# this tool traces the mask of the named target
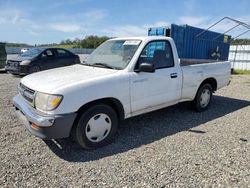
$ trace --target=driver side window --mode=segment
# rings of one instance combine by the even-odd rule
[[[138,68],[141,63],[149,63],[154,64],[154,65],[156,69],[172,67],[174,66],[174,63],[172,51],[170,43],[167,41],[151,41],[153,42],[149,42],[144,48],[138,60],[136,68]]]
[[[51,50],[45,50],[42,54],[42,58],[50,58],[55,56],[54,52]]]

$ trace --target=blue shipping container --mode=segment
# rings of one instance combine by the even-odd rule
[[[205,29],[198,28],[191,26],[185,25],[180,26],[173,24],[169,27],[148,28],[148,36],[167,36],[172,38],[175,42],[179,56],[180,58],[195,59],[209,59],[228,60],[229,51],[231,36],[211,31],[203,30]]]

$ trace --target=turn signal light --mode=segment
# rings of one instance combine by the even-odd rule
[[[33,123],[32,122],[31,128],[38,130],[40,127],[37,125]]]

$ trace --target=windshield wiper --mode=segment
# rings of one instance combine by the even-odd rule
[[[89,66],[93,66],[91,64],[84,62],[80,63],[82,65]]]
[[[104,63],[95,63],[91,65],[96,66],[100,66],[111,69],[120,69],[118,68]]]

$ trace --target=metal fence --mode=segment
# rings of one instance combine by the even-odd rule
[[[231,67],[235,69],[246,70],[250,70],[250,45],[233,45],[231,46],[230,47],[229,60],[231,63]]]
[[[72,48],[68,49],[68,50],[76,54],[90,54],[92,53],[94,49],[78,48]],[[7,54],[19,54],[22,48],[20,47],[6,47],[6,50]]]
[[[230,47],[229,60],[231,63],[231,67],[235,69],[246,70],[250,70],[250,45],[233,45],[231,46]],[[72,49],[67,49],[69,50],[76,54],[90,54],[92,53],[94,49],[75,48],[70,48]],[[22,48],[16,47],[6,47],[6,50],[7,54],[19,54]]]

